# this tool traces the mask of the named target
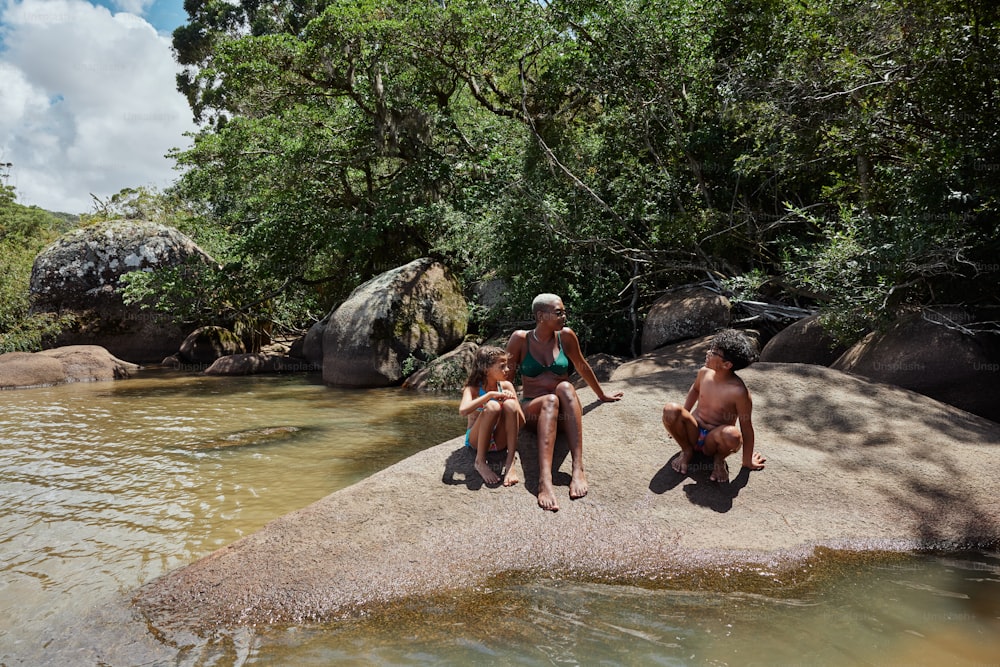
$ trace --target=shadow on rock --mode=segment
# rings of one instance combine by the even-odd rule
[[[523,430],[519,442],[518,451],[525,477],[524,481],[526,489],[533,495],[537,497],[539,490],[539,472],[537,438],[535,434],[529,430],[526,434]],[[569,448],[564,436],[561,432],[557,437],[554,448],[552,467],[552,482],[554,486],[569,486],[572,478],[570,474],[561,470],[562,467],[569,455]]]
[[[445,470],[442,477],[442,483],[450,485],[464,485],[470,490],[477,490],[485,486],[489,488],[496,488],[502,486],[502,479],[496,483],[487,485],[475,469],[475,454],[472,448],[463,445],[449,455],[445,463]],[[487,462],[492,471],[499,477],[503,477],[503,467],[506,457],[506,451],[487,452]],[[537,480],[537,466],[536,468],[536,482]]]
[[[665,463],[663,467],[658,471],[650,481],[649,488],[653,493],[660,494],[673,489],[685,479],[686,475],[680,473],[673,469],[672,462],[679,454],[673,457]]]
[[[477,490],[484,486],[483,480],[474,469],[475,456],[472,449],[463,445],[450,454],[446,460],[442,482],[449,485],[459,485],[464,484],[469,490]]]
[[[713,459],[696,453],[688,464],[686,475],[678,472],[672,468],[673,461],[680,455],[679,451],[654,475],[649,484],[649,489],[656,494],[662,494],[675,488],[688,477],[693,483],[684,486],[683,490],[691,503],[708,508],[721,513],[728,512],[733,506],[733,501],[748,483],[750,470],[742,467],[736,477],[725,483],[718,483],[710,479],[713,468]]]

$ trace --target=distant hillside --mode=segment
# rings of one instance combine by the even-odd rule
[[[64,233],[79,226],[80,222],[80,215],[62,212],[44,211],[53,217],[61,221],[59,228],[59,234]]]
[[[55,237],[78,226],[80,222],[79,215],[62,212],[49,211],[36,206],[26,206],[15,202],[15,190],[8,186],[0,186],[0,243],[19,239],[23,246],[30,246],[37,242],[47,243]]]

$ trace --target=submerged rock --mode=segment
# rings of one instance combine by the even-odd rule
[[[229,434],[225,436],[202,442],[190,447],[198,450],[217,449],[222,449],[280,443],[285,441],[303,431],[303,427],[291,426],[274,426],[269,427],[250,429]]]

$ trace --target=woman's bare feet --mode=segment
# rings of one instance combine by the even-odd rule
[[[539,507],[545,510],[554,512],[559,510],[559,507],[555,497],[554,491],[550,482],[549,484],[540,486],[537,498]]]
[[[676,457],[671,463],[672,468],[677,472],[681,474],[687,474],[687,466],[691,457],[691,453],[682,450],[679,456]]]
[[[481,461],[477,460],[474,467],[477,472],[482,478],[485,484],[495,484],[501,480],[492,470],[486,461]]]

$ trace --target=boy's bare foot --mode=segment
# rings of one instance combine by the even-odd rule
[[[713,472],[710,477],[710,481],[722,483],[729,481],[729,471],[727,463],[724,461],[715,461]]]
[[[507,471],[503,479],[503,486],[507,487],[515,485],[520,481],[515,471],[511,467],[511,469]]]
[[[579,472],[574,472],[571,481],[569,492],[569,496],[572,501],[586,496],[589,490],[588,483],[584,471],[580,470]]]
[[[541,487],[540,486],[537,498],[539,507],[545,510],[554,512],[560,510],[556,500],[554,492],[550,484],[545,486]]]
[[[486,484],[494,484],[500,481],[500,478],[495,474],[486,461],[480,461],[476,460],[474,468]]]
[[[691,454],[682,450],[679,456],[676,457],[671,463],[673,469],[680,474],[687,474],[687,466],[691,458]]]

